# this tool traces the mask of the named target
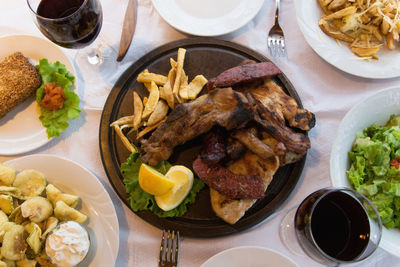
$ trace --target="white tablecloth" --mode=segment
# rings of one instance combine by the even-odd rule
[[[354,77],[332,67],[315,54],[305,41],[296,23],[294,6],[291,0],[282,0],[281,22],[287,42],[288,60],[279,61],[273,60],[292,82],[301,98],[304,106],[315,113],[318,125],[310,132],[312,147],[308,154],[305,168],[296,188],[290,197],[284,204],[282,210],[298,203],[313,191],[330,185],[329,172],[329,163],[330,151],[339,123],[347,111],[356,103],[380,89],[399,84],[400,79],[372,80]],[[102,107],[112,86],[100,80],[96,83],[85,83],[80,76],[79,83],[84,90],[78,92],[82,100],[83,115],[71,123],[71,127],[64,133],[44,146],[29,153],[46,153],[60,155],[74,160],[90,169],[104,184],[112,199],[118,215],[120,234],[119,252],[116,266],[157,266],[161,231],[140,219],[123,204],[113,190],[105,174],[100,157],[98,139],[98,130]],[[232,236],[210,239],[183,238],[181,245],[180,266],[199,266],[210,257],[219,252],[232,247],[248,245],[270,248],[290,257],[301,266],[321,266],[307,257],[295,255],[286,249],[279,238],[278,229],[282,214],[281,213],[252,229]],[[114,80],[134,61],[151,50],[167,42],[187,37],[167,24],[158,14],[149,0],[140,0],[138,8],[138,20],[134,38],[126,57],[112,76]],[[267,0],[264,4],[260,12],[250,23],[238,30],[221,38],[245,45],[269,57],[266,46],[267,33],[273,22],[275,1]],[[25,0],[0,0],[0,35],[20,33],[25,33],[43,37],[32,21]],[[104,23],[100,36],[117,51],[119,40],[127,0],[101,0],[104,14]],[[400,266],[400,260],[379,248],[376,254],[358,266]],[[65,49],[63,50],[73,59],[77,51]],[[0,163],[15,157],[0,156]]]

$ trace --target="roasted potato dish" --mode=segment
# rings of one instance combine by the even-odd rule
[[[378,54],[381,48],[385,46],[391,50],[395,49],[399,41],[400,21],[399,12],[400,10],[398,1],[394,0],[317,0],[324,13],[318,23],[322,31],[329,36],[347,43],[354,54],[363,59],[369,60],[372,59],[379,59]]]
[[[1,245],[0,250],[0,266],[55,266],[49,260],[44,251],[45,240],[50,232],[57,227],[61,221],[72,220],[83,224],[87,219],[87,216],[75,209],[79,201],[79,197],[75,195],[65,193],[52,184],[48,184],[44,175],[37,171],[33,170],[26,170],[18,172],[7,166],[0,164],[0,241]]]

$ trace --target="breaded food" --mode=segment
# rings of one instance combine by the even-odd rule
[[[21,52],[15,52],[0,62],[0,118],[6,115],[11,110],[35,93],[36,89],[40,87],[41,83],[41,79],[39,74],[35,67],[28,60]]]

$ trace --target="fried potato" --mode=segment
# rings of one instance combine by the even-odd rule
[[[163,88],[164,98],[167,102],[169,107],[172,109],[174,109],[175,103],[174,99],[174,95],[173,95],[171,86],[170,81],[169,79],[166,84],[165,84]]]
[[[208,81],[203,75],[198,75],[189,83],[188,88],[188,98],[191,99],[195,99],[197,96],[201,91],[204,86]]]
[[[391,50],[395,49],[399,40],[398,33],[400,29],[400,16],[398,16],[399,9],[397,0],[370,0],[366,1],[360,0],[317,0],[325,15],[322,16],[318,23],[322,31],[330,37],[350,43],[350,48],[353,53],[365,59],[378,59],[377,52],[385,45]]]
[[[115,131],[120,138],[124,146],[132,153],[137,151],[133,145],[132,145],[128,139],[123,133],[119,125],[114,125],[113,127]]]
[[[132,118],[133,123],[133,127],[136,131],[138,129],[141,122],[143,110],[143,104],[139,95],[135,92],[133,94],[134,112],[133,119]]]
[[[150,115],[154,110],[158,102],[159,98],[159,91],[158,87],[154,81],[152,81],[151,84],[151,90],[149,95],[148,100],[146,104],[142,115],[142,119],[145,119],[150,116]]]
[[[167,77],[163,75],[152,73],[147,73],[143,72],[138,75],[137,80],[138,82],[147,83],[155,82],[158,85],[163,85],[166,83],[167,79]]]
[[[173,88],[173,94],[178,98],[178,102],[179,100],[178,96],[181,80],[182,72],[183,68],[186,49],[180,48],[179,47],[178,52],[176,68],[176,76]]]
[[[163,100],[159,100],[153,112],[150,116],[147,122],[147,126],[151,126],[155,124],[164,119],[167,115],[169,109],[167,104]]]
[[[166,119],[164,119],[160,121],[154,125],[150,126],[148,126],[142,130],[142,131],[137,134],[136,139],[138,140],[142,138],[143,136],[157,128],[157,127],[163,123]]]
[[[179,88],[179,96],[181,99],[183,101],[188,99],[188,76],[185,75],[181,77],[183,77],[183,81],[181,81],[181,84]]]

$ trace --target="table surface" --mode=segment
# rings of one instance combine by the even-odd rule
[[[181,245],[180,266],[199,266],[212,256],[226,249],[239,246],[260,246],[277,251],[291,258],[301,266],[321,266],[305,256],[292,254],[280,241],[278,227],[286,209],[296,205],[310,193],[320,188],[332,185],[329,178],[329,165],[330,151],[340,122],[347,111],[356,103],[383,88],[398,85],[399,79],[373,80],[356,77],[345,73],[329,65],[309,48],[296,23],[293,0],[282,0],[281,5],[281,22],[287,42],[288,60],[272,60],[287,76],[295,87],[305,107],[315,113],[318,125],[309,132],[312,146],[309,152],[303,173],[295,190],[277,213],[256,227],[241,233],[225,237],[209,239],[199,239],[183,237]],[[98,141],[98,129],[102,108],[112,85],[123,71],[135,61],[146,53],[167,42],[188,37],[170,26],[160,17],[152,5],[151,0],[138,0],[138,18],[136,30],[131,46],[124,60],[118,64],[115,72],[108,78],[112,81],[108,84],[99,78],[96,83],[86,82],[78,75],[83,114],[79,119],[73,121],[68,129],[58,138],[52,140],[46,145],[27,154],[43,153],[60,155],[71,159],[85,166],[93,172],[103,184],[112,198],[119,220],[120,238],[118,259],[115,266],[157,266],[161,231],[142,220],[124,205],[113,190],[104,171],[100,156]],[[268,0],[254,19],[242,28],[232,33],[218,37],[250,47],[269,58],[266,43],[268,29],[273,25],[275,1]],[[0,35],[15,34],[30,34],[44,38],[35,26],[29,13],[25,0],[0,0]],[[104,24],[99,36],[117,52],[127,0],[101,0],[104,14]],[[379,248],[374,255],[362,263],[352,266],[400,266],[400,259]],[[76,51],[64,49],[65,53],[75,62]],[[0,163],[22,155],[8,157],[0,155]]]

